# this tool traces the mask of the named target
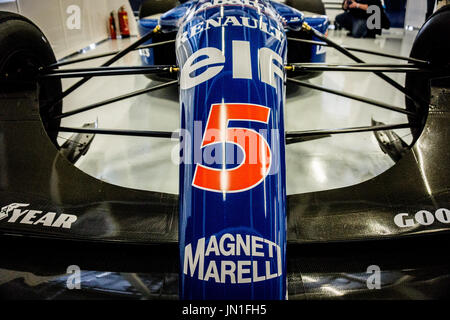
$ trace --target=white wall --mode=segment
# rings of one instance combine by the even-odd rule
[[[339,14],[343,12],[343,11],[341,8],[341,7],[343,0],[325,0],[323,1],[329,4],[325,6],[328,7],[333,8],[338,7],[338,9],[326,9],[326,13],[331,23],[334,23],[335,17]]]
[[[15,0],[0,0],[0,11],[17,12],[17,4]]]
[[[423,24],[425,22],[425,18],[427,10],[427,1],[421,0],[408,0],[407,3],[406,13],[405,18],[405,26],[407,27],[412,26],[410,27],[420,28]]]
[[[6,2],[0,0],[0,10],[17,12],[27,17],[40,27],[51,43],[56,55],[58,59],[86,47],[91,44],[108,38],[108,30],[107,26],[109,14],[113,10],[117,11],[120,6],[124,5],[130,17],[130,30],[133,35],[137,35],[137,26],[130,6],[128,0],[19,0]],[[80,29],[68,29],[67,22],[71,14],[67,14],[67,8],[72,5],[76,5],[80,7],[81,11],[81,25]]]
[[[405,20],[405,26],[411,26],[417,28],[421,27],[425,21],[425,17],[427,10],[427,2],[423,0],[407,0],[407,8]],[[450,0],[438,0],[438,1],[435,7],[435,11],[439,9],[440,7],[445,5],[450,4]]]

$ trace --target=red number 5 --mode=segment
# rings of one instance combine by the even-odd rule
[[[270,108],[257,105],[245,104],[217,104],[212,105],[201,148],[214,144],[220,143],[224,144],[227,142],[237,145],[244,153],[244,160],[238,167],[231,169],[217,169],[211,168],[198,164],[194,175],[193,186],[198,188],[220,193],[229,192],[242,192],[253,188],[260,184],[267,176],[271,167],[272,157],[270,148],[268,143],[262,135],[251,129],[245,128],[228,128],[229,122],[234,120],[243,121],[259,122],[267,124],[269,120]]]

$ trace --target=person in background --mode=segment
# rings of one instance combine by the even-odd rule
[[[370,30],[367,25],[367,20],[370,16],[367,12],[369,6],[374,5],[378,6],[381,10],[382,15],[381,19],[383,28],[389,28],[389,21],[384,11],[382,4],[380,0],[344,0],[342,7],[345,12],[336,16],[335,20],[335,24],[338,29],[343,28],[350,31],[347,35],[357,38],[366,37],[371,38],[375,38],[376,34],[381,34],[381,29],[376,29]]]

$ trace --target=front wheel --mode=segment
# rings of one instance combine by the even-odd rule
[[[439,69],[445,66],[450,67],[450,4],[443,7],[432,15],[426,22],[421,29],[418,34],[413,45],[410,56],[417,59],[428,61]],[[431,85],[430,81],[439,75],[431,73],[408,73],[406,77],[406,86],[407,90],[423,100],[423,102],[415,103],[406,97],[406,105],[407,109],[417,114],[421,120],[420,127],[413,129],[414,140],[418,139],[425,124],[428,112],[431,95]],[[409,120],[414,122],[414,119]]]
[[[286,0],[285,4],[298,10],[302,12],[309,12],[321,15],[325,15],[326,13],[325,7],[323,1],[321,0]]]
[[[29,82],[38,69],[42,67],[46,67],[56,62],[56,58],[48,40],[38,27],[25,17],[14,13],[6,12],[0,12],[0,80],[12,83],[12,81],[23,82]],[[51,103],[61,95],[62,87],[60,79],[48,79],[38,81],[40,113],[44,126],[53,143],[57,146],[57,138],[60,121],[52,119],[54,115],[62,112],[62,103]]]
[[[139,12],[139,18],[142,19],[160,14],[163,14],[168,11],[176,7],[179,3],[177,0],[146,0],[141,4]]]

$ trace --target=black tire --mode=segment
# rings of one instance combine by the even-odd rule
[[[143,2],[142,1],[139,12],[139,19],[141,19],[157,14],[164,13],[172,9],[178,5],[180,3],[176,0],[147,0]]]
[[[48,66],[56,62],[56,58],[48,40],[38,27],[29,20],[24,17],[14,13],[4,12],[0,12],[0,73],[2,80],[6,80],[6,83],[12,83],[11,80],[22,82],[28,82],[33,81],[35,72],[40,68]],[[60,79],[47,79],[38,82],[39,88],[39,95],[40,113],[43,124],[53,143],[57,146],[57,138],[60,121],[52,120],[53,115],[61,113],[62,109],[62,102],[51,108],[47,106],[50,101],[54,101],[57,97],[61,95],[62,87]],[[8,78],[3,78],[7,74]]]
[[[420,30],[414,42],[410,56],[414,58],[429,61],[435,66],[440,67],[446,65],[450,65],[450,5],[443,7],[432,15],[425,23]],[[433,74],[423,74],[409,73],[406,77],[406,87],[408,91],[415,94],[419,97],[423,98],[427,103],[416,104],[406,97],[406,108],[418,114],[421,121],[419,128],[413,130],[414,141],[419,138],[426,121],[428,113],[429,103],[431,96],[430,80],[437,76]],[[411,123],[415,119],[410,119]]]
[[[307,63],[311,61],[311,45],[288,40],[288,63],[294,63],[303,62]],[[286,0],[285,4],[302,12],[309,12],[321,15],[325,15],[325,7],[322,0]],[[322,74],[322,72],[305,72],[301,74],[288,71],[288,77],[292,77],[299,80],[302,80],[314,78]],[[313,40],[312,35],[307,35],[302,31],[288,31],[288,37],[293,38],[309,40]]]
[[[139,20],[153,15],[164,13],[174,8],[180,4],[180,2],[176,0],[147,0],[142,2],[139,12]],[[169,45],[162,48],[157,48],[153,49],[155,56],[155,64],[176,64],[175,49],[175,45]],[[166,76],[162,76],[154,74],[145,75],[148,79],[156,81],[162,81],[173,80],[177,78],[173,74],[169,74]],[[157,42],[175,39],[177,33],[171,33],[169,34],[159,34],[154,36],[153,42]]]
[[[285,4],[290,6],[300,11],[305,11],[314,13],[322,15],[326,15],[325,7],[322,1],[323,0],[286,0]]]

